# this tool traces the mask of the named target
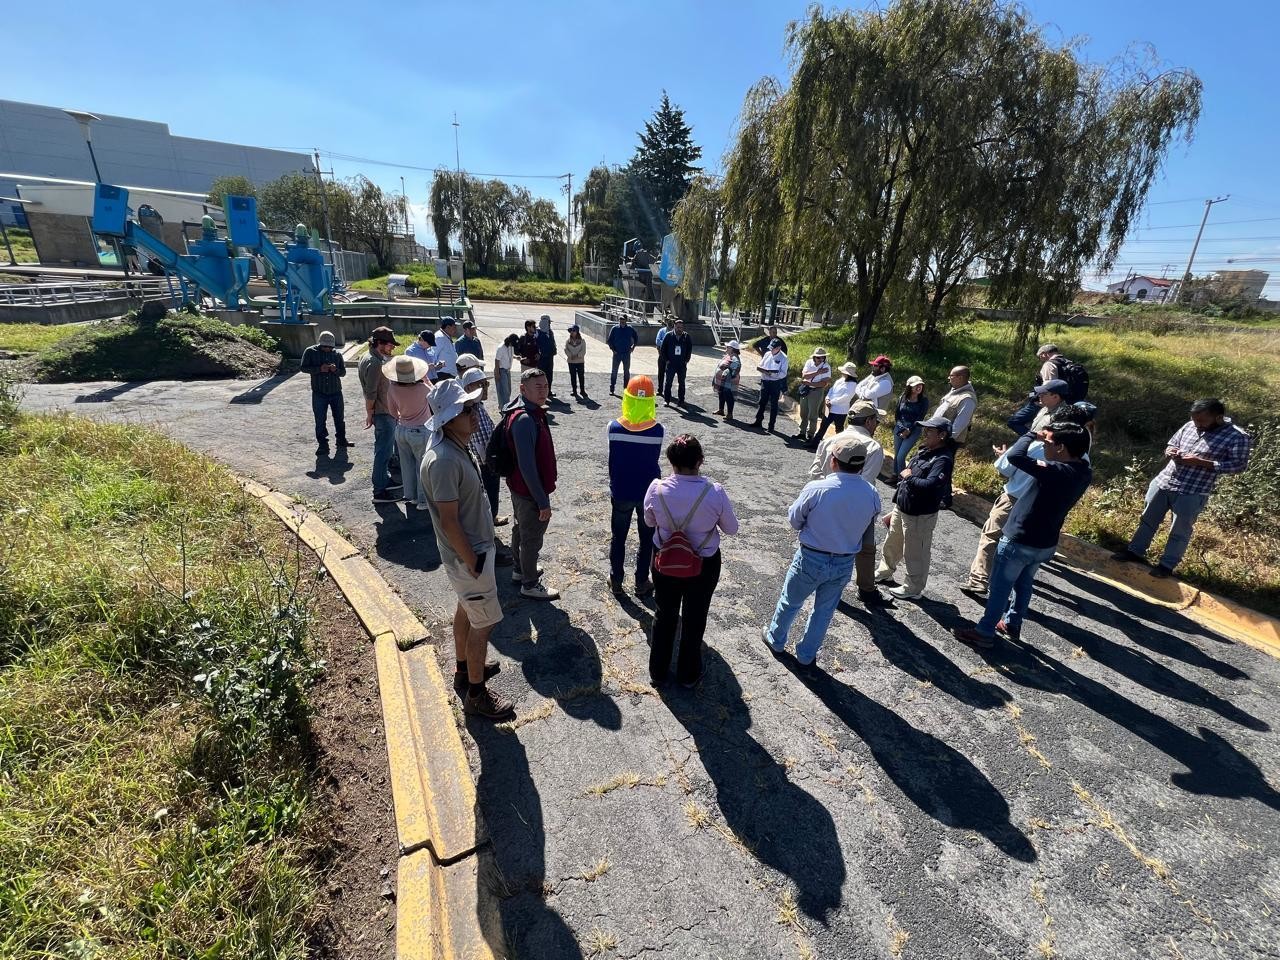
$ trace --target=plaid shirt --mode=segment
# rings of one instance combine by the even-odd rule
[[[482,402],[478,407],[477,428],[470,438],[469,445],[479,463],[484,464],[486,449],[494,429],[494,423]]]
[[[1213,469],[1182,465],[1170,461],[1156,478],[1160,488],[1176,493],[1206,495],[1213,493],[1218,475],[1242,473],[1247,467],[1253,441],[1249,434],[1227,419],[1223,424],[1202,433],[1196,427],[1193,421],[1188,422],[1178,430],[1168,442],[1167,447],[1178,451],[1184,456],[1194,456],[1214,461]]]

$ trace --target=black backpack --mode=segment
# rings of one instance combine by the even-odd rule
[[[1088,371],[1083,365],[1064,356],[1059,356],[1054,358],[1055,369],[1057,373],[1057,377],[1068,384],[1070,395],[1066,398],[1067,402],[1074,403],[1087,399],[1090,382]]]
[[[524,414],[524,410],[517,410],[503,415],[496,425],[485,449],[484,464],[487,469],[500,477],[506,478],[511,476],[516,472],[517,462],[515,452],[509,438],[510,426],[515,417]]]

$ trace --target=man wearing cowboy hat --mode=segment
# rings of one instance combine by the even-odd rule
[[[427,382],[428,363],[419,357],[399,356],[393,358],[382,366],[381,373],[389,382],[387,397],[388,412],[396,419],[395,442],[400,462],[403,485],[402,497],[409,509],[427,509],[426,497],[417,476],[429,440],[426,424],[431,415],[428,397],[430,386]]]
[[[371,331],[368,354],[358,364],[358,374],[365,402],[366,414],[365,430],[374,428],[374,443],[372,473],[373,501],[379,503],[391,503],[397,499],[391,493],[398,485],[391,482],[389,466],[394,449],[396,420],[390,413],[387,405],[388,381],[381,373],[382,365],[392,358],[397,341],[390,327],[380,326]]]
[[[839,369],[841,378],[832,382],[826,393],[824,404],[824,414],[812,442],[814,450],[826,433],[829,425],[834,424],[838,433],[843,431],[851,405],[856,398],[857,378],[857,367],[852,361],[847,361]]]
[[[344,408],[341,378],[345,376],[345,360],[335,349],[336,342],[334,334],[328,331],[320,332],[317,344],[306,348],[301,359],[301,371],[311,376],[312,408],[317,443],[316,456],[329,456],[327,421],[328,411],[332,410],[336,443],[340,451],[354,445],[346,439]]]
[[[503,618],[495,577],[495,545],[492,519],[477,464],[468,447],[475,425],[482,391],[467,392],[457,379],[449,379],[435,386],[429,396],[433,415],[427,425],[433,437],[421,465],[421,475],[443,568],[458,600],[453,619],[456,663],[455,687],[465,687],[464,712],[496,721],[514,714],[512,702],[487,688],[486,679],[497,667],[486,662],[491,629]]]
[[[644,498],[651,482],[661,476],[659,460],[664,434],[664,427],[656,421],[656,399],[654,385],[648,376],[637,375],[624,388],[621,415],[607,425],[609,487],[612,508],[611,525],[609,587],[615,593],[622,593],[626,544],[633,516],[639,536],[635,573],[635,592],[638,597],[654,592],[648,573],[653,550],[653,529],[644,520]]]
[[[881,405],[880,401],[891,394],[893,389],[893,381],[889,372],[892,367],[892,360],[887,355],[879,355],[870,362],[871,372],[858,385],[856,392],[858,398],[872,402],[877,406]]]
[[[788,359],[780,339],[775,338],[769,343],[769,348],[756,368],[760,375],[760,385],[759,400],[754,425],[758,429],[763,428],[763,417],[767,406],[770,412],[769,431],[774,431],[779,405],[779,398],[785,389],[788,367]]]
[[[827,361],[827,355],[825,348],[818,346],[803,366],[799,388],[800,424],[796,439],[807,442],[816,436],[827,388],[831,379],[831,368]]]

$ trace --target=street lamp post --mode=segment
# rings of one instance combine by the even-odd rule
[[[99,184],[103,183],[92,142],[91,123],[100,119],[94,114],[79,110],[63,109],[65,113],[79,124],[82,134],[87,146],[94,172],[95,183]],[[118,238],[112,238],[112,245],[123,273],[126,277],[130,276],[127,261],[123,248]]]
[[[459,229],[459,250],[461,258],[462,285],[465,289],[467,280],[465,256],[465,195],[460,166],[459,125],[455,113],[452,125],[455,133],[455,156],[458,194]]]

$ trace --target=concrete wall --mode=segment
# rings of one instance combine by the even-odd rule
[[[142,306],[144,300],[140,298],[101,300],[42,306],[38,305],[0,305],[0,323],[28,323],[50,325],[96,321],[121,316]]]

